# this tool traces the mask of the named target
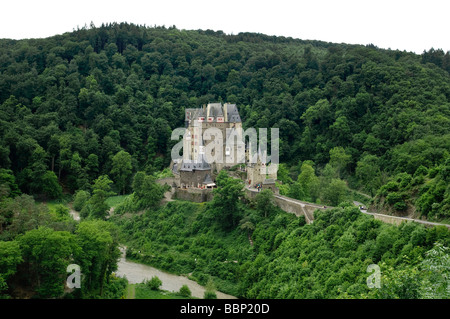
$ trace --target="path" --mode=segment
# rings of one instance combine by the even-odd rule
[[[126,298],[124,299],[135,299],[135,284],[128,284],[127,289]]]
[[[73,208],[72,203],[69,203],[69,212],[71,216],[72,216],[75,221],[80,221],[80,216],[79,212],[75,211]]]
[[[444,226],[450,229],[450,225],[441,223],[433,222],[407,217],[402,217],[383,214],[378,213],[370,212],[365,209],[359,209],[362,213],[374,216],[375,219],[377,219],[390,223],[395,224],[399,224],[404,221],[416,222],[419,223],[430,226]],[[359,202],[355,201],[353,202],[357,207],[361,206],[365,207],[365,205]]]
[[[430,226],[444,226],[450,229],[450,224],[439,223],[406,217],[401,217],[384,214],[370,212],[365,209],[360,210],[363,214],[372,215],[376,219],[380,220],[386,223],[394,224],[399,225],[401,222],[406,221],[415,222]],[[274,194],[275,199],[285,203],[290,203],[296,205],[301,210],[301,214],[306,217],[304,218],[308,224],[312,222],[314,218],[312,213],[307,208],[318,209],[325,209],[324,206],[316,204],[298,200],[281,195]],[[294,213],[299,216],[298,210],[284,210],[290,213]],[[257,190],[250,188],[246,185],[246,190],[253,192],[257,192]],[[365,205],[359,202],[355,201],[353,203],[357,206],[361,205],[365,207]],[[327,209],[334,208],[330,206],[326,206]],[[284,206],[278,203],[277,206]]]

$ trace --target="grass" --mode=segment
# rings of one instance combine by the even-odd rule
[[[123,202],[129,195],[116,195],[118,196],[114,196],[107,198],[105,202],[111,207],[115,207]]]
[[[50,212],[55,212],[56,210],[56,206],[58,205],[62,205],[68,207],[69,207],[68,204],[69,200],[67,199],[60,199],[56,200],[47,200],[49,201],[35,200],[36,204],[43,204],[47,206]]]
[[[133,284],[128,284],[127,287],[126,291],[126,295],[125,299],[135,299],[135,286],[137,285]]]

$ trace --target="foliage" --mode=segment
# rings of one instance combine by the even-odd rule
[[[213,216],[224,229],[230,229],[235,227],[240,219],[241,213],[239,199],[244,196],[243,189],[244,186],[242,181],[228,176],[225,170],[222,170],[217,177],[216,182],[219,188],[214,189],[214,197],[210,204],[212,208]]]
[[[119,191],[125,195],[126,187],[129,183],[128,179],[130,178],[132,172],[132,168],[131,155],[127,152],[122,150],[112,157],[112,164],[111,175],[114,176],[115,183]]]
[[[17,271],[17,266],[23,261],[22,257],[22,253],[19,245],[17,241],[9,241],[5,242],[0,240],[0,283],[3,283],[3,285],[0,285],[0,296],[2,296],[2,291],[7,289],[7,281],[10,276],[14,275]]]
[[[132,185],[133,193],[126,197],[124,201],[119,204],[115,209],[115,213],[120,214],[127,212],[136,212],[141,211],[147,209],[156,207],[164,196],[164,191],[163,187],[156,183],[154,176],[148,175],[144,172],[139,171],[134,176]]]
[[[437,242],[448,248],[450,241],[450,234],[446,227],[427,228],[418,223],[404,223],[399,226],[384,224],[361,212],[351,204],[340,203],[339,208],[316,212],[314,224],[305,224],[305,219],[280,211],[277,207],[266,217],[257,210],[255,204],[241,206],[244,215],[237,226],[224,229],[211,210],[216,209],[214,205],[175,201],[139,216],[114,216],[111,221],[119,225],[129,248],[127,256],[161,269],[180,274],[191,274],[191,278],[203,285],[213,282],[217,289],[239,297],[254,298],[387,298],[396,295],[411,298],[424,298],[423,293],[415,291],[424,284],[416,281],[415,273],[422,273],[421,261],[427,258],[426,252]],[[382,282],[393,285],[377,293],[367,287],[366,280],[368,276],[366,270],[369,264],[379,264],[383,275]],[[424,273],[423,279],[437,284],[438,280],[430,274]],[[409,280],[409,286],[401,287],[402,283]],[[410,272],[408,267],[413,267],[414,271]],[[252,243],[248,240],[251,234]]]
[[[81,29],[45,39],[0,40],[0,240],[19,244],[24,267],[30,266],[30,275],[24,273],[15,257],[0,278],[0,289],[6,290],[12,276],[24,276],[34,283],[39,296],[59,297],[64,264],[75,261],[81,263],[85,276],[82,297],[105,295],[117,257],[118,233],[109,223],[92,219],[105,219],[110,209],[106,201],[114,188],[121,193],[134,192],[117,208],[118,212],[148,210],[140,216],[112,216],[134,248],[134,257],[173,271],[188,273],[204,284],[209,277],[233,294],[250,298],[306,298],[376,296],[405,297],[442,296],[442,279],[418,260],[435,257],[423,255],[438,240],[448,247],[448,235],[443,230],[423,229],[417,225],[387,226],[372,220],[347,206],[319,214],[312,225],[264,205],[268,198],[260,198],[253,207],[246,205],[241,183],[221,173],[218,177],[214,200],[209,204],[173,203],[158,207],[163,192],[154,181],[157,172],[169,167],[172,129],[184,126],[184,110],[213,101],[228,101],[237,104],[244,127],[280,127],[281,192],[295,198],[336,206],[347,199],[348,186],[375,196],[372,208],[403,213],[417,212],[428,219],[448,219],[450,210],[449,165],[450,96],[449,53],[431,49],[421,55],[366,46],[328,43],[246,33],[227,35],[222,32],[139,26],[125,22]],[[46,205],[36,205],[33,196],[42,200],[55,199],[78,190],[76,206],[85,220],[75,227],[62,206],[50,211]],[[380,262],[391,285],[374,295],[364,286],[365,266]],[[434,290],[425,293],[419,289],[425,283]],[[12,243],[8,250],[17,258],[18,254]]]
[[[179,291],[179,294],[184,297],[191,297],[192,294],[191,291],[188,286],[184,284],[184,286],[183,284]]]
[[[76,242],[80,248],[79,252],[75,255],[75,259],[83,271],[84,277],[80,287],[86,295],[94,294],[102,295],[105,282],[109,283],[109,275],[113,272],[117,270],[117,262],[120,256],[120,251],[118,248],[118,244],[119,237],[118,230],[113,224],[100,220],[94,220],[90,221],[84,221],[79,224],[75,232],[76,236]]]
[[[93,189],[93,193],[88,202],[89,206],[89,215],[94,218],[101,219],[105,219],[108,213],[110,208],[106,202],[107,198],[115,194],[111,189],[110,184],[114,183],[109,179],[107,175],[103,175],[94,181]]]
[[[90,197],[90,195],[87,191],[81,190],[75,191],[73,203],[73,208],[77,211],[81,211],[88,201]]]
[[[144,283],[141,283],[134,285],[135,289],[135,299],[190,299],[196,299],[193,297],[189,296],[185,296],[181,294],[178,292],[172,292],[159,289],[160,290],[153,290],[147,287],[148,286]]]
[[[66,268],[70,263],[72,254],[77,254],[79,248],[76,244],[73,235],[65,231],[55,231],[46,227],[40,227],[37,229],[33,229],[18,237],[17,239],[21,248],[24,260],[30,272],[29,279],[32,287],[36,285],[35,290],[39,296],[44,298],[62,296],[64,289],[64,280],[66,276]]]
[[[287,194],[291,185],[296,198],[322,199],[295,184],[302,168],[297,164],[311,159],[318,178],[329,162],[333,178],[342,179],[374,196],[388,178],[403,172],[413,175],[421,165],[428,171],[444,163],[450,150],[448,131],[450,127],[448,99],[450,95],[449,54],[432,48],[421,55],[366,46],[309,41],[249,33],[227,35],[222,32],[181,30],[174,28],[140,26],[127,23],[111,23],[78,30],[49,38],[14,41],[0,40],[0,166],[3,173],[0,182],[8,184],[15,196],[22,192],[49,198],[59,198],[62,189],[69,192],[82,189],[88,192],[95,179],[108,174],[113,179],[118,192],[122,193],[130,191],[131,176],[140,170],[150,175],[169,167],[171,147],[177,142],[169,140],[172,129],[184,126],[184,109],[200,106],[210,101],[228,101],[237,104],[245,127],[280,127],[280,161],[286,165],[280,167],[280,178]],[[422,200],[420,210],[424,216],[445,218],[447,206],[442,203],[440,186],[436,193]],[[438,200],[434,208],[429,207],[432,200]],[[412,198],[404,204],[415,206]],[[418,177],[416,186],[425,186]]]
[[[162,282],[157,276],[153,276],[150,280],[147,280],[144,282],[147,287],[152,290],[159,290],[162,284]]]

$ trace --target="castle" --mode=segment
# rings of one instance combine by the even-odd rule
[[[211,189],[215,187],[215,178],[222,169],[228,169],[239,164],[241,169],[247,172],[247,185],[259,185],[263,188],[270,188],[275,191],[276,165],[270,165],[268,170],[265,163],[261,163],[260,159],[251,161],[250,154],[251,145],[246,145],[243,139],[242,122],[236,104],[211,103],[200,108],[186,108],[185,113],[185,125],[186,131],[183,137],[183,154],[182,159],[172,163],[172,170],[175,176],[176,186],[182,189]]]

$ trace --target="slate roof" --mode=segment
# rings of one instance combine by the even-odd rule
[[[210,117],[214,117],[216,121],[216,117],[221,116],[223,116],[223,112],[222,105],[221,103],[210,103],[209,106],[210,107],[209,114]]]
[[[186,122],[198,119],[198,117],[205,117],[206,119],[207,113],[203,108],[185,108],[185,120]],[[236,104],[227,104],[227,118],[228,122],[242,122]],[[221,103],[210,103],[209,106],[210,111],[209,116],[214,117],[214,121],[217,121],[217,117],[225,116],[224,115],[223,107]]]
[[[190,171],[199,170],[201,171],[206,170],[210,170],[211,168],[211,166],[207,162],[203,154],[201,154],[197,160],[198,161],[185,162],[183,161],[180,171]]]
[[[206,117],[206,112],[202,109],[204,108],[189,108],[185,109],[185,121],[195,120],[199,118],[197,117]]]
[[[227,104],[227,116],[228,122],[241,122],[241,120],[236,104]]]
[[[214,184],[214,183],[211,178],[210,174],[207,174],[205,177],[205,181],[204,179],[203,184]]]

